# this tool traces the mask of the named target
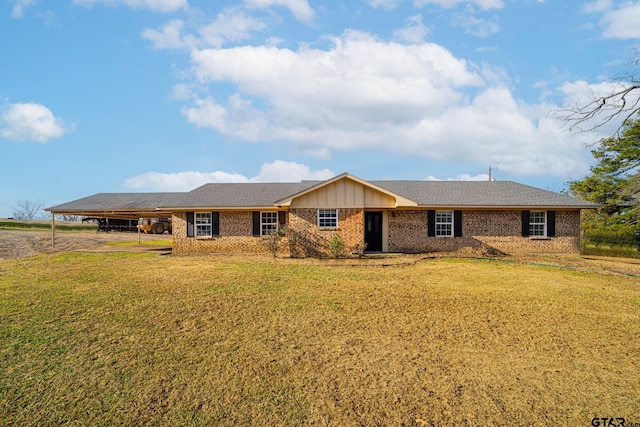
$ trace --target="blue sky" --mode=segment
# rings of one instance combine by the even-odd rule
[[[565,188],[568,180],[584,177],[592,161],[588,145],[613,132],[615,123],[597,133],[570,133],[552,112],[611,90],[610,79],[624,75],[640,41],[640,1],[504,0],[364,0],[342,1],[281,0],[209,1],[186,0],[10,0],[0,3],[0,33],[2,60],[0,71],[0,217],[11,216],[18,200],[39,200],[50,206],[100,192],[187,191],[205,182],[292,181],[329,178],[345,171],[365,179],[486,179],[490,165],[495,179],[516,181],[556,191]]]

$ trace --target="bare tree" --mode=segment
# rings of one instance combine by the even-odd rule
[[[44,206],[44,201],[37,201],[26,199],[17,202],[17,204],[13,211],[13,217],[17,219],[30,220],[36,219],[41,216],[41,212]]]
[[[581,132],[593,131],[598,129],[615,119],[623,119],[616,130],[617,134],[627,122],[632,120],[640,111],[640,50],[636,50],[634,59],[629,61],[631,71],[620,77],[611,81],[612,89],[608,94],[595,96],[585,103],[572,106],[562,110],[556,111],[556,116],[568,124],[569,130]]]

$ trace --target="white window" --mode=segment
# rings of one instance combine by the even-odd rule
[[[338,224],[338,209],[318,209],[318,228],[337,228]]]
[[[196,237],[210,237],[212,234],[212,217],[210,212],[204,213],[197,213],[196,211],[195,215]]]
[[[435,236],[453,236],[453,211],[436,211],[435,218]]]
[[[277,230],[278,226],[278,212],[261,212],[261,235],[264,236],[269,235],[273,231]]]
[[[529,221],[529,236],[535,236],[542,237],[546,236],[546,211],[531,211]]]

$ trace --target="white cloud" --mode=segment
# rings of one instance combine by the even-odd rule
[[[243,99],[240,95],[234,94],[228,100],[226,106],[219,105],[212,98],[198,99],[195,100],[195,106],[189,108],[185,107],[181,111],[189,121],[200,128],[210,128],[224,134],[229,134],[235,137],[250,141],[256,142],[263,138],[269,131],[269,125],[261,112],[253,108],[251,101]]]
[[[142,37],[150,41],[155,49],[167,49],[171,50],[186,49],[197,47],[209,47],[220,48],[227,43],[236,43],[250,38],[253,32],[264,31],[267,27],[266,23],[261,19],[248,16],[244,11],[238,8],[229,8],[222,11],[210,22],[196,28],[197,35],[191,34],[184,31],[185,23],[181,20],[171,20],[159,29],[145,29],[142,33]]]
[[[180,9],[188,9],[188,0],[73,0],[73,4],[90,7],[98,3],[102,3],[109,6],[115,6],[121,4],[134,9],[145,9],[157,12],[167,13],[176,11]]]
[[[367,0],[367,2],[371,7],[375,9],[379,8],[387,10],[391,10],[397,7],[402,1],[403,0]]]
[[[406,24],[400,29],[394,31],[394,38],[398,40],[405,41],[411,43],[420,43],[424,42],[425,38],[429,33],[429,29],[422,23],[422,15],[416,15],[408,18]]]
[[[494,17],[493,21],[477,17],[473,9],[469,7],[464,10],[464,11],[454,14],[452,18],[452,25],[464,28],[466,33],[480,37],[487,37],[500,31],[500,25],[497,21],[497,18]]]
[[[611,0],[596,0],[583,6],[582,10],[586,13],[590,13],[601,14],[600,25],[603,29],[602,35],[604,38],[623,39],[640,39],[640,5],[640,1],[625,1],[615,5]]]
[[[268,27],[263,20],[249,16],[243,11],[237,8],[230,8],[224,10],[217,15],[216,19],[206,25],[202,26],[199,31],[204,46],[220,47],[226,42],[238,42],[250,38],[252,32],[263,31]]]
[[[295,18],[301,21],[311,21],[314,17],[315,14],[313,10],[310,6],[307,0],[245,0],[245,4],[249,7],[259,8],[261,9],[270,8],[274,6],[280,6],[286,8],[293,14]]]
[[[266,163],[261,166],[260,173],[257,177],[253,178],[252,181],[263,182],[297,182],[303,180],[325,180],[333,177],[337,174],[328,169],[315,170],[311,170],[308,166],[294,162],[289,162],[277,160],[271,163]]]
[[[325,180],[337,175],[330,169],[312,170],[307,166],[300,163],[277,160],[271,163],[262,164],[259,175],[249,178],[241,174],[218,171],[212,172],[198,172],[194,171],[171,173],[148,172],[125,180],[123,186],[133,189],[151,191],[189,191],[207,183],[231,183],[254,182],[297,182],[303,180]]]
[[[480,93],[470,104],[452,107],[446,113],[426,118],[408,133],[406,140],[410,143],[402,147],[408,153],[416,153],[444,161],[457,161],[483,163],[498,167],[502,171],[516,175],[558,176],[563,177],[576,176],[587,171],[583,145],[585,141],[564,131],[560,122],[546,117],[549,106],[534,106],[518,104],[506,88],[494,87]]]
[[[172,92],[170,96],[174,100],[181,101],[185,101],[195,99],[194,90],[193,86],[189,84],[185,83],[181,83],[175,85]]]
[[[531,106],[518,103],[500,82],[500,73],[478,74],[476,69],[438,45],[429,43],[406,45],[380,41],[367,34],[350,32],[334,40],[334,46],[329,50],[302,48],[297,51],[272,47],[245,46],[227,49],[194,50],[192,54],[193,70],[200,84],[233,83],[239,91],[226,100],[217,100],[212,97],[197,98],[192,106],[182,109],[189,122],[247,141],[278,140],[290,142],[302,151],[325,157],[332,151],[377,148],[407,155],[418,155],[445,161],[481,162],[497,166],[506,172],[540,175],[550,174],[563,176],[584,171],[583,147],[546,116],[549,106]],[[474,96],[469,93],[469,88],[478,91]]]
[[[35,103],[16,103],[3,106],[0,115],[0,138],[15,141],[44,143],[52,139],[60,138],[66,133],[73,132],[74,126],[65,124],[62,119],[55,117],[51,111],[43,105]]]
[[[504,0],[415,0],[414,3],[416,7],[420,7],[426,5],[434,5],[439,6],[443,8],[453,8],[461,4],[475,5],[479,7],[484,10],[493,9],[501,9],[504,5]]]
[[[587,171],[590,160],[584,148],[585,143],[598,141],[595,135],[570,135],[560,121],[549,117],[549,111],[560,107],[548,104],[528,104],[515,99],[508,87],[511,82],[505,71],[478,64],[471,64],[454,56],[443,47],[432,43],[405,44],[383,41],[367,33],[349,31],[333,40],[333,45],[325,50],[304,46],[296,50],[267,46],[242,46],[219,49],[192,49],[191,54],[193,82],[175,89],[182,99],[189,99],[181,110],[187,120],[199,127],[212,129],[221,134],[250,142],[284,141],[302,152],[327,159],[333,151],[375,149],[406,156],[419,156],[446,162],[474,162],[499,167],[503,172],[518,175],[549,175],[573,179]],[[236,91],[225,99],[194,92],[222,84],[234,87]]]
[[[628,2],[622,4],[618,9],[604,13],[601,24],[606,28],[603,32],[603,37],[607,38],[626,39],[640,39],[640,2],[632,3]]]
[[[587,3],[582,6],[582,11],[586,13],[602,13],[607,11],[612,8],[612,0],[595,0]]]
[[[155,49],[165,49],[172,50],[186,48],[195,45],[195,40],[191,37],[182,35],[182,31],[184,27],[184,22],[181,20],[172,20],[165,24],[160,30],[150,29],[145,29],[142,33],[142,37],[150,41]]]
[[[504,8],[504,0],[413,0],[414,5],[419,8],[429,5],[434,5],[446,9],[454,8],[460,5],[474,5],[484,10]],[[404,1],[402,0],[366,0],[371,7],[376,9],[379,8],[389,10],[396,8]]]
[[[23,18],[24,16],[24,12],[27,7],[32,6],[36,4],[36,0],[13,0],[13,4],[12,12],[11,16],[14,18]]]
[[[306,133],[333,129],[358,128],[362,125],[377,127],[381,122],[403,124],[414,122],[427,113],[441,110],[465,96],[458,89],[484,85],[482,78],[470,69],[465,61],[454,58],[449,51],[435,44],[408,45],[380,42],[370,35],[353,31],[334,39],[334,47],[327,51],[303,47],[297,51],[273,47],[245,46],[227,49],[194,50],[192,54],[193,70],[200,83],[228,82],[238,86],[245,98],[252,97],[264,100],[271,108],[265,112],[277,126]]]
[[[148,172],[135,176],[124,181],[124,186],[131,189],[136,189],[150,191],[189,191],[198,187],[206,183],[227,182],[248,182],[247,178],[240,174],[223,172],[219,171],[207,173],[203,172],[187,171],[189,172],[168,173]]]

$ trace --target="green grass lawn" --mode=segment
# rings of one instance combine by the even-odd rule
[[[160,238],[152,240],[130,241],[114,241],[106,242],[107,245],[124,247],[141,246],[139,245],[146,246],[157,246],[161,245],[171,247],[172,245],[172,239],[158,239]]]
[[[640,258],[640,252],[637,246],[608,245],[603,245],[585,244],[582,249],[581,253],[586,255],[610,256],[615,257]]]
[[[243,257],[67,253],[0,262],[0,425],[339,425],[418,425],[590,425],[594,417],[626,417],[627,423],[640,422],[640,285],[637,277],[601,272],[586,272],[517,263],[436,259],[408,265],[336,265],[315,261]]]

